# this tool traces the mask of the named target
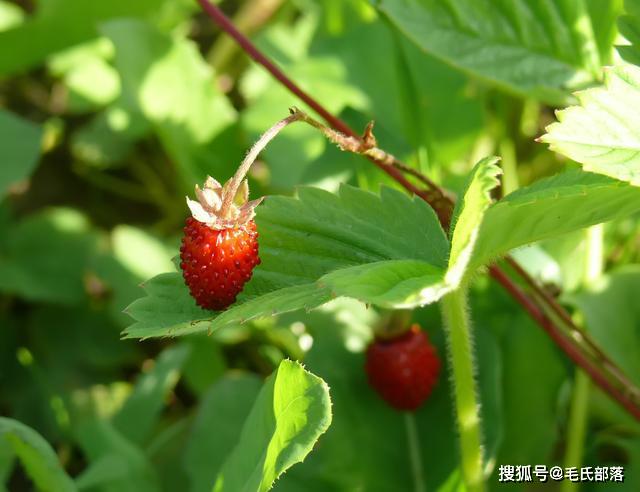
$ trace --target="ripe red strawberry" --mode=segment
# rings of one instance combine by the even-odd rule
[[[209,176],[202,190],[196,185],[196,194],[198,202],[187,199],[187,203],[194,217],[187,218],[180,250],[181,264],[184,280],[197,304],[205,309],[222,310],[235,302],[236,298],[252,275],[253,270],[260,262],[258,254],[258,235],[253,218],[255,214],[254,209],[262,199],[248,202],[248,186],[244,180],[237,190],[233,190],[232,179],[223,187]]]
[[[434,347],[429,341],[426,334],[420,329],[419,325],[413,324],[409,330],[391,338],[385,339],[377,337],[367,348],[365,368],[370,384],[389,405],[399,410],[415,411],[429,396],[439,376],[440,362]]]

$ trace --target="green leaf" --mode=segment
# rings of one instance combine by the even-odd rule
[[[608,65],[612,63],[614,52],[614,42],[619,33],[616,23],[619,19],[620,15],[623,11],[623,0],[610,0],[606,2],[599,0],[585,0],[593,26],[594,34],[600,54],[601,65]]]
[[[469,177],[462,198],[457,202],[450,227],[453,232],[452,237],[448,270],[446,279],[449,284],[457,286],[464,276],[479,234],[480,225],[487,210],[492,203],[491,192],[499,183],[498,177],[503,171],[496,165],[499,159],[495,157],[488,157],[476,164]]]
[[[379,282],[393,282],[397,265],[420,265],[419,282],[411,280],[416,274],[416,269],[406,268],[402,271],[408,283],[385,295],[361,297],[369,302],[385,304],[407,302],[407,298],[413,299],[416,288],[427,288],[443,277],[448,253],[448,243],[433,210],[423,201],[417,198],[412,199],[398,191],[384,188],[379,196],[353,187],[342,186],[338,195],[311,188],[301,188],[297,198],[273,196],[257,209],[256,221],[260,235],[260,256],[262,261],[234,306],[216,316],[197,308],[178,274],[164,274],[152,280],[145,286],[149,296],[135,301],[127,310],[138,322],[126,330],[126,337],[142,337],[184,334],[207,329],[214,329],[260,317],[304,308],[310,310],[338,295],[362,296],[361,285],[350,282],[361,271],[380,266]],[[412,258],[414,263],[398,261]],[[201,321],[212,319],[210,324]],[[421,299],[412,302],[426,302]]]
[[[26,299],[70,304],[80,302],[86,295],[83,279],[88,261],[96,246],[96,235],[90,228],[86,218],[78,212],[70,209],[49,209],[25,219],[14,225],[4,238],[6,245],[0,245],[0,291],[20,295]],[[46,254],[42,253],[46,244]]]
[[[212,71],[200,54],[195,44],[187,39],[165,35],[149,24],[141,21],[127,19],[109,22],[102,25],[101,30],[115,45],[115,63],[122,80],[123,99],[126,107],[136,107],[153,125],[166,151],[178,166],[185,188],[190,190],[194,182],[202,182],[204,175],[221,159],[211,148],[214,138],[224,129],[235,121],[235,112],[228,100],[217,90]]]
[[[147,16],[155,12],[164,0],[114,0],[107,2],[88,2],[84,0],[41,0],[35,13],[25,22],[12,29],[0,33],[0,74],[9,74],[30,68],[40,63],[50,54],[71,46],[97,37],[98,33],[96,27],[99,22],[112,18],[131,16]]]
[[[292,491],[365,491],[378,492],[415,490],[405,416],[385,403],[368,384],[364,368],[366,347],[372,336],[371,327],[375,325],[375,314],[362,305],[345,299],[296,318],[305,325],[314,342],[305,359],[308,369],[325,379],[331,390],[334,417],[330,428],[309,457],[279,480],[274,490]],[[446,358],[442,357],[441,374],[430,397],[414,415],[416,424],[426,491],[442,491],[460,490],[461,484],[451,385],[446,376],[448,370]],[[479,381],[488,461],[492,460],[498,443],[502,418],[500,411],[502,370],[501,355],[491,334],[478,323],[476,351],[479,364]],[[414,311],[439,354],[444,354],[444,332],[440,329],[439,310],[435,306]]]
[[[537,182],[530,186],[520,189],[494,204],[486,211],[471,262],[473,268],[485,264],[519,246],[559,235],[596,224],[627,216],[640,210],[640,190],[636,187],[604,176],[573,170]]]
[[[157,492],[161,490],[156,470],[142,450],[117,431],[110,421],[96,418],[90,418],[76,425],[75,432],[77,441],[93,469],[87,470],[88,477],[82,477],[81,484],[88,487],[100,484],[100,490],[106,492]]]
[[[392,260],[365,264],[332,272],[321,278],[320,283],[326,283],[336,294],[353,297],[362,301],[388,307],[399,307],[408,308],[435,302],[445,294],[458,286],[466,272],[483,214],[491,202],[489,193],[498,183],[496,177],[501,171],[495,164],[498,158],[487,158],[480,161],[471,172],[463,197],[459,202],[452,226],[454,230],[448,268],[444,268],[439,258],[425,261],[417,254],[405,254],[403,258],[417,258]],[[413,217],[413,225],[405,223],[398,225],[410,229],[415,227],[418,218]],[[424,237],[413,239],[415,245],[423,245],[427,241]],[[440,227],[432,226],[434,231],[441,231]]]
[[[541,463],[549,460],[555,444],[559,438],[560,431],[557,421],[557,405],[561,388],[567,377],[566,369],[558,351],[551,340],[529,319],[521,313],[510,312],[506,317],[504,313],[494,312],[493,316],[486,321],[495,325],[497,320],[505,325],[505,331],[502,343],[505,369],[503,373],[504,409],[504,440],[500,449],[497,462],[532,463]],[[545,424],[534,428],[527,423],[534,420]],[[534,405],[531,400],[532,393],[536,395]]]
[[[172,255],[170,249],[156,237],[141,229],[123,224],[114,228],[112,232],[112,240],[114,256],[122,265],[139,278],[144,279],[154,275],[173,270]]]
[[[184,284],[182,276],[178,273],[167,273],[156,276],[142,286],[148,296],[136,300],[124,310],[136,321],[124,331],[125,338],[144,338],[156,336],[176,336],[205,330],[209,327],[205,322],[211,318],[211,313],[199,308],[195,303]]]
[[[152,370],[140,376],[133,391],[120,410],[113,418],[112,422],[116,429],[131,442],[139,444],[143,443],[156,423],[165,403],[167,396],[173,389],[179,380],[181,368],[189,354],[191,348],[186,345],[177,345],[169,348],[162,352],[156,360]]]
[[[62,467],[55,452],[50,446],[37,432],[16,420],[0,417],[0,448],[10,448],[20,460],[25,470],[39,490],[47,492],[71,492],[77,490],[74,484]]]
[[[4,31],[19,25],[24,21],[25,13],[19,6],[9,2],[8,0],[0,0],[0,31]]]
[[[225,374],[227,367],[222,345],[212,337],[202,334],[187,337],[185,341],[190,348],[190,354],[183,367],[182,374],[182,379],[189,390],[200,398],[206,393],[213,384]]]
[[[621,33],[631,45],[616,46],[618,51],[625,60],[632,64],[640,65],[640,2],[637,0],[625,0],[624,4],[626,15],[620,16],[618,20],[618,26]]]
[[[580,104],[557,112],[558,121],[547,127],[547,133],[539,140],[549,144],[552,150],[561,153],[582,164],[585,170],[605,175],[640,186],[640,117],[637,110],[640,106],[640,68],[628,65],[608,69],[605,73],[605,86],[591,89],[576,94]]]
[[[5,195],[10,187],[29,177],[37,164],[40,153],[42,134],[42,129],[38,126],[11,113],[0,109],[0,145],[0,154],[4,160],[0,168],[0,199]]]
[[[213,385],[203,397],[192,427],[183,462],[189,477],[192,492],[210,492],[213,484],[228,455],[232,452],[241,433],[243,425],[261,388],[261,379],[254,375],[241,373],[237,374],[231,373]]]
[[[279,476],[294,464],[303,460],[311,450],[317,440],[329,428],[331,421],[331,404],[328,387],[323,380],[304,370],[300,363],[284,360],[276,371],[265,383],[245,423],[238,443],[224,465],[216,481],[214,488],[215,492],[231,491],[262,492],[270,489]]]
[[[117,73],[107,60],[111,58],[113,53],[113,48],[110,42],[103,37],[95,40],[75,46],[53,56],[48,63],[49,69],[54,76],[61,78],[68,91],[68,109],[75,112],[87,112],[95,110],[115,100],[120,92],[120,83]]]
[[[587,8],[582,0],[560,0],[553,2],[500,1],[481,0],[380,0],[377,7],[388,16],[400,31],[425,51],[470,74],[521,95],[533,97],[552,104],[568,101],[568,91],[588,84],[598,77],[600,64],[598,50]]]

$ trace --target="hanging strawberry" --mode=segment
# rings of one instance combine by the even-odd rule
[[[236,298],[252,275],[254,269],[260,262],[258,251],[258,235],[254,220],[255,208],[263,199],[248,201],[249,188],[243,172],[239,172],[223,186],[213,178],[208,177],[202,189],[196,184],[195,191],[197,201],[187,198],[187,203],[191,211],[192,217],[187,218],[180,250],[181,261],[180,265],[185,282],[197,304],[205,309],[216,310],[223,310],[235,302]]]

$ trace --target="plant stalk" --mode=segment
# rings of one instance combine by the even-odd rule
[[[240,186],[251,166],[270,141],[277,136],[280,131],[293,122],[298,121],[302,119],[302,115],[299,111],[292,110],[289,116],[279,121],[266,131],[261,136],[250,149],[244,158],[233,177],[229,183],[229,188],[226,194],[220,210],[221,215],[225,217],[231,206]]]
[[[478,401],[477,400],[472,339],[467,303],[467,289],[465,285],[444,297],[441,304],[443,315],[447,329],[449,358],[452,370],[452,378],[455,395],[456,416],[459,435],[463,480],[469,492],[482,492],[484,488],[483,461],[483,451],[481,441],[481,421]]]
[[[415,492],[426,492],[426,488],[424,480],[422,459],[421,454],[419,438],[414,413],[409,412],[405,412],[404,415],[405,424],[408,442],[408,447]]]
[[[588,408],[590,388],[591,384],[587,374],[578,367],[575,372],[567,436],[567,443],[564,460],[566,467],[582,467],[587,430],[589,413]],[[584,285],[588,287],[602,275],[603,269],[603,252],[604,230],[602,224],[588,228],[585,237],[587,252],[584,279]],[[561,488],[562,492],[570,492],[580,490],[577,482],[564,481]]]

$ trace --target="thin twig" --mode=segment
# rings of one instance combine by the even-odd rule
[[[534,278],[519,264],[511,256],[507,256],[505,260],[509,265],[544,302],[552,311],[566,326],[574,340],[585,342],[589,348],[601,362],[603,367],[611,372],[629,391],[633,395],[636,402],[640,399],[640,393],[636,387],[616,365],[602,350],[591,337],[587,331],[576,324],[566,311],[550,293],[536,282]]]
[[[234,25],[218,7],[207,0],[197,0],[205,13],[236,41],[240,46],[250,57],[263,66],[283,85],[310,107],[332,127],[345,134],[357,138],[357,134],[344,122],[332,114],[313,98],[299,87],[289,78],[272,62],[263,54],[256,47],[248,38],[238,31]],[[390,176],[410,192],[429,201],[429,195],[423,192],[404,177],[400,171],[392,166],[386,165],[370,157],[370,161]]]
[[[292,110],[289,116],[279,121],[266,131],[251,148],[244,158],[231,180],[225,186],[229,187],[224,196],[224,200],[221,206],[220,213],[222,217],[226,217],[228,212],[245,177],[251,166],[262,151],[275,136],[283,129],[290,124],[296,121],[301,121],[303,118],[302,113]]]
[[[513,284],[506,274],[496,266],[492,266],[489,270],[492,277],[508,289],[516,301],[521,304],[532,317],[547,333],[552,339],[567,355],[573,362],[579,366],[604,390],[623,406],[632,415],[640,421],[640,409],[629,397],[626,393],[613,386],[610,382],[584,355],[569,339],[565,337],[552,321],[517,285]]]

